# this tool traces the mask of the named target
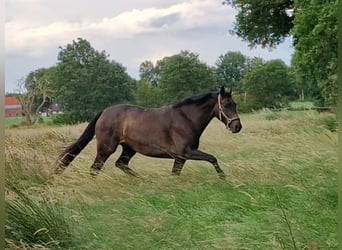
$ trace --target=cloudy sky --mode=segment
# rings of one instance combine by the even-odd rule
[[[214,65],[219,56],[231,51],[239,51],[248,57],[259,56],[267,60],[280,58],[289,65],[293,51],[290,39],[272,51],[260,48],[251,50],[246,43],[235,37],[230,35],[229,32],[235,19],[236,11],[229,6],[222,4],[222,0],[130,0],[123,1],[99,0],[94,1],[82,0],[5,0],[5,12],[6,16],[5,27],[5,82],[6,93],[16,91],[18,81],[32,71],[44,67],[49,67],[56,64],[59,46],[64,46],[80,37],[88,40],[95,49],[100,51],[104,50],[110,55],[110,59],[117,61],[127,68],[127,72],[133,77],[138,79],[138,71],[140,63],[146,60],[156,61],[164,57],[179,53],[182,50],[188,50],[199,54],[200,59],[210,65]]]

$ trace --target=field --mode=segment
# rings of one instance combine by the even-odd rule
[[[113,166],[120,150],[108,160],[102,172],[96,178],[89,176],[89,168],[95,156],[95,139],[88,145],[61,176],[52,175],[58,150],[78,138],[86,124],[60,127],[14,128],[5,130],[6,162],[6,200],[7,206],[6,249],[263,249],[338,249],[337,236],[337,137],[335,117],[331,114],[303,111],[265,112],[241,115],[243,130],[238,134],[233,134],[225,130],[224,125],[215,119],[206,130],[201,139],[200,149],[216,156],[221,166],[228,176],[226,181],[219,179],[210,163],[191,161],[187,162],[180,176],[171,176],[172,160],[154,159],[138,155],[131,161],[131,167],[143,177],[134,179]]]
[[[5,124],[5,128],[14,128],[21,127],[25,126],[25,117],[16,117],[14,118],[5,118],[4,122]],[[40,117],[40,120],[39,118],[36,124],[36,128],[40,123],[40,125],[45,124],[51,124],[52,122],[52,117]]]

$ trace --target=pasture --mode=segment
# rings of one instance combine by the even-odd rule
[[[143,177],[132,178],[113,166],[120,153],[120,149],[108,160],[99,175],[95,178],[89,175],[89,168],[95,157],[95,139],[84,149],[61,176],[53,176],[52,172],[59,149],[77,139],[86,125],[5,129],[6,162],[6,200],[7,206],[6,249],[263,249],[338,249],[337,236],[337,145],[336,120],[332,114],[309,111],[287,111],[277,112],[265,111],[260,113],[240,115],[243,128],[239,134],[233,134],[225,130],[225,126],[214,118],[201,137],[200,149],[217,156],[220,165],[227,175],[227,180],[219,179],[212,165],[206,162],[187,161],[180,176],[171,176],[172,160],[149,158],[137,154],[129,165]]]

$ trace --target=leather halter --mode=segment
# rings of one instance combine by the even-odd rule
[[[218,95],[218,99],[219,115],[219,121],[220,119],[223,123],[222,119],[222,115],[226,120],[227,121],[226,128],[229,128],[230,124],[235,120],[239,120],[241,119],[237,116],[233,117],[234,118],[229,118],[223,111],[221,103],[221,94]]]

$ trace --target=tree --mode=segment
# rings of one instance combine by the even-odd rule
[[[19,93],[18,98],[23,110],[25,117],[27,125],[33,125],[37,120],[42,107],[51,100],[51,97],[53,92],[49,81],[46,75],[44,78],[44,73],[48,72],[44,69],[40,69],[30,73],[26,79],[19,81],[18,86],[18,91]]]
[[[217,79],[215,76],[214,69],[210,67],[205,63],[201,62],[198,57],[200,55],[187,51],[182,51],[178,54],[167,57],[157,61],[155,65],[150,61],[143,62],[140,66],[140,79],[137,90],[137,98],[138,104],[151,107],[157,107],[191,95],[197,94],[205,91],[212,90],[217,88]]]
[[[233,6],[238,12],[234,26],[231,32],[246,41],[252,47],[259,45],[263,47],[273,48],[283,41],[285,37],[292,35],[295,51],[292,62],[297,81],[302,85],[302,90],[306,89],[306,96],[312,96],[320,102],[330,105],[336,105],[337,101],[337,34],[338,26],[337,22],[338,10],[338,0],[330,0],[326,1],[314,0],[278,0],[270,1],[262,0],[258,1],[252,0],[225,0],[224,3]],[[286,13],[290,8],[293,12],[291,16]]]
[[[218,79],[220,85],[224,85],[228,87],[231,87],[234,91],[238,93],[242,91],[242,84],[241,80],[243,76],[244,72],[247,68],[248,58],[240,52],[234,52],[230,51],[224,55],[220,55],[219,59],[216,62],[216,72]]]
[[[309,92],[308,94],[328,105],[337,105],[337,64],[337,56],[338,38],[337,40],[338,24],[337,20],[338,12],[338,0],[326,1],[308,0],[296,2],[298,9],[295,16],[293,33],[295,37],[295,52],[293,58],[292,63],[296,71],[297,77],[304,87],[308,87]]]
[[[248,94],[249,98],[249,102],[253,103],[253,108],[258,109],[264,107],[277,107],[281,106],[287,97],[292,96],[295,90],[292,82],[290,77],[288,73],[288,68],[285,63],[281,60],[272,60],[262,64],[258,62],[252,67],[250,71],[245,74],[243,80],[244,87]]]
[[[47,109],[52,102],[52,101],[54,97],[53,85],[55,73],[55,68],[53,65],[52,67],[46,68],[40,68],[29,73],[25,79],[24,82],[24,87],[27,91],[31,91],[38,94],[33,98],[32,110],[36,110],[42,103],[42,105],[40,109]],[[42,82],[44,86],[44,88],[49,91],[45,91],[48,98],[43,103],[43,96],[41,92],[39,91],[35,91],[39,88],[42,88]]]
[[[275,0],[271,1],[265,0],[225,0],[224,3],[230,5],[239,11],[238,12],[234,26],[230,32],[238,36],[248,43],[252,47],[259,46],[273,48],[284,40],[288,36],[290,35],[290,32],[293,27],[293,16],[286,15],[286,10],[294,7],[294,0]]]
[[[158,107],[164,104],[165,104],[163,99],[162,96],[161,90],[158,86],[154,85],[153,85],[145,79],[141,79],[137,84],[137,89],[135,98],[137,103],[138,104],[145,107]]]
[[[157,62],[158,81],[158,85],[161,89],[163,94],[163,99],[166,103],[205,91],[212,90],[217,88],[217,80],[215,77],[214,70],[205,63],[201,62],[198,57],[200,55],[186,51],[181,51],[180,53],[169,57],[166,57]]]
[[[68,118],[69,122],[80,122],[85,121],[93,117],[95,113],[109,106],[120,103],[133,102],[133,91],[135,87],[135,81],[126,73],[126,69],[120,64],[114,61],[110,61],[105,51],[100,52],[94,49],[87,40],[78,37],[77,41],[74,41],[61,49],[58,55],[58,62],[56,68],[56,79],[55,86],[57,99],[63,106],[65,114]]]
[[[157,86],[158,82],[158,74],[157,69],[154,65],[152,61],[147,60],[147,61],[142,62],[140,65],[139,71],[140,79],[145,81],[151,85],[153,86]]]

